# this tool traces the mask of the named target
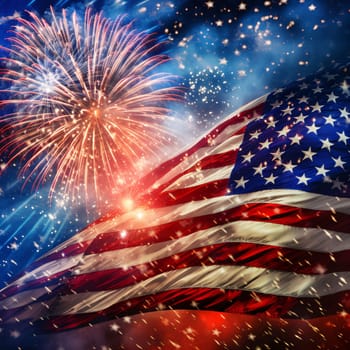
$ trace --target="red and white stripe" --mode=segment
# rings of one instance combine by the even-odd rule
[[[312,317],[349,310],[350,264],[347,258],[350,252],[350,199],[334,197],[294,190],[269,190],[241,195],[227,195],[228,180],[248,122],[261,114],[265,96],[248,105],[223,122],[193,146],[176,157],[164,163],[143,179],[141,186],[144,190],[138,198],[138,207],[126,213],[112,214],[97,221],[40,259],[21,277],[1,291],[0,316],[7,322],[40,322],[40,316],[46,319],[48,329],[67,329],[106,319],[141,312],[170,308],[200,308],[235,312],[266,313],[270,315],[290,317]]]

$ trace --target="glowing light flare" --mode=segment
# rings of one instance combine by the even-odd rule
[[[127,234],[127,231],[126,230],[122,230],[121,232],[120,230],[120,237],[122,238],[126,238]]]
[[[145,216],[145,212],[144,210],[140,208],[141,209],[137,209],[135,212],[135,218],[139,220],[142,220]]]
[[[75,12],[69,17],[64,10],[61,16],[56,16],[52,8],[50,20],[41,18],[29,11],[29,20],[20,18],[14,37],[10,38],[12,45],[8,50],[10,58],[6,58],[7,68],[1,72],[0,79],[9,87],[0,91],[7,97],[0,104],[13,111],[0,117],[0,133],[5,136],[0,140],[0,151],[9,153],[8,165],[19,159],[24,163],[18,176],[25,177],[25,185],[30,181],[35,189],[49,180],[51,185],[50,198],[59,186],[73,200],[79,197],[83,188],[87,197],[102,198],[102,193],[111,193],[111,189],[120,187],[121,180],[138,177],[141,159],[162,158],[166,151],[166,146],[172,144],[175,138],[173,132],[166,125],[173,125],[174,121],[170,118],[167,103],[181,100],[181,90],[173,84],[173,75],[157,72],[158,67],[170,59],[159,52],[161,44],[151,35],[144,32],[137,33],[130,24],[123,24],[122,17],[114,21],[105,18],[100,14],[92,14],[91,9],[87,9],[82,20]]]
[[[122,201],[122,206],[125,211],[129,211],[133,209],[135,204],[133,200],[134,199],[128,198],[124,198]]]

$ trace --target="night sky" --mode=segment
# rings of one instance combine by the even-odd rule
[[[123,14],[137,30],[145,30],[156,34],[158,40],[166,40],[165,51],[172,59],[164,68],[177,76],[184,90],[184,101],[173,106],[172,113],[177,121],[173,126],[181,137],[171,153],[177,153],[180,147],[191,144],[194,140],[240,106],[279,87],[337,62],[347,62],[350,33],[350,5],[348,1],[312,0],[250,1],[183,1],[144,0],[140,1],[106,0],[75,1],[63,0],[19,0],[15,1],[3,0],[0,9],[0,44],[7,48],[10,44],[6,38],[11,36],[11,29],[16,23],[16,17],[22,16],[27,17],[26,10],[34,11],[41,16],[46,16],[51,4],[58,14],[63,8],[83,14],[87,5],[113,19]],[[75,205],[65,202],[58,192],[50,203],[48,196],[50,180],[34,191],[30,185],[23,188],[24,179],[18,177],[21,162],[15,162],[10,168],[4,169],[0,176],[0,289],[4,286],[36,258],[82,229],[88,224],[113,208],[117,199],[109,197],[104,206],[98,208],[92,203],[81,202]],[[0,168],[7,160],[6,152],[0,155]],[[7,57],[7,51],[0,48],[0,56]]]

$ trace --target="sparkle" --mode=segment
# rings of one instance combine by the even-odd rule
[[[20,335],[21,335],[19,331],[15,330],[14,330],[10,332],[10,336],[13,338],[15,338],[15,339],[20,337]]]
[[[14,242],[12,243],[11,243],[9,247],[10,247],[10,249],[14,250],[18,250],[19,246],[18,243]]]
[[[120,328],[120,326],[118,324],[114,323],[110,325],[110,329],[115,332],[117,332]]]
[[[311,11],[315,11],[316,10],[316,6],[313,4],[312,4],[307,8]]]
[[[217,337],[219,337],[221,333],[218,329],[213,329],[212,332],[213,335]]]
[[[242,2],[238,5],[238,9],[241,11],[243,11],[247,9],[247,4],[243,2]]]
[[[123,319],[124,322],[128,324],[132,323],[131,322],[131,317],[127,316],[126,315]]]
[[[248,338],[253,341],[254,341],[256,337],[257,336],[251,333],[248,335]]]
[[[349,89],[350,86],[349,85],[345,79],[341,84],[341,89],[342,89],[344,94],[348,95],[350,94]]]

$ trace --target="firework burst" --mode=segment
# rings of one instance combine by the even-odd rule
[[[28,11],[29,19],[20,19],[12,38],[5,69],[1,73],[1,81],[9,86],[0,90],[5,97],[0,103],[6,112],[0,117],[0,131],[2,136],[0,147],[0,153],[9,153],[7,166],[17,160],[21,160],[20,176],[25,177],[25,184],[31,182],[35,188],[49,180],[51,184],[50,197],[58,188],[73,198],[79,195],[82,186],[89,193],[99,196],[102,187],[112,189],[140,171],[140,160],[162,153],[172,138],[172,133],[164,126],[169,118],[166,103],[180,98],[180,91],[173,83],[173,77],[165,73],[156,73],[158,66],[168,61],[168,56],[159,53],[159,44],[150,33],[133,31],[131,23],[124,24],[122,17],[114,21],[103,17],[101,13],[93,14],[90,9],[86,10],[84,19],[80,19],[75,12],[69,17],[65,11],[58,17],[52,9],[49,22]]]

